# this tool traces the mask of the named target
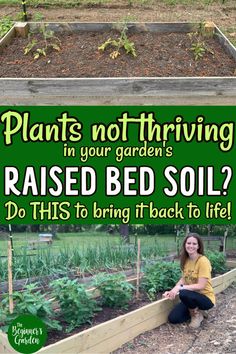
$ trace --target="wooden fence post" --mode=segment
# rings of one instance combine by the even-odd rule
[[[140,246],[140,239],[138,239],[137,257],[137,274],[136,289],[136,297],[139,298],[140,293],[139,289],[140,285],[140,249],[141,251]]]
[[[11,242],[12,241],[8,240],[8,285],[9,303],[9,312],[12,313],[13,313],[14,308],[13,299],[12,294],[13,296],[13,287],[12,270],[12,247]]]

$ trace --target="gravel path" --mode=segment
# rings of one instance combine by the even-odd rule
[[[132,354],[149,354],[153,353],[164,354],[199,354],[203,353],[205,354],[212,353],[216,354],[229,353],[236,353],[236,282],[234,284],[221,293],[217,295],[217,304],[209,313],[208,319],[205,319],[200,329],[194,330],[189,328],[187,324],[176,325],[166,324],[155,329],[144,333],[140,335],[133,340],[126,344],[121,348],[113,352],[113,354],[119,354],[123,353]]]

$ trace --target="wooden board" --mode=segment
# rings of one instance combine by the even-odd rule
[[[214,284],[214,290],[215,294],[216,294],[223,291],[235,281],[236,281],[236,269],[234,269],[230,271],[221,276],[222,281],[221,285],[220,283]],[[213,283],[218,281],[218,279],[216,280],[213,279]],[[217,278],[219,278],[218,276]]]
[[[68,78],[58,78],[44,79],[40,78],[28,79],[17,78],[19,79],[4,78],[0,79],[0,105],[13,104],[22,104],[59,105],[75,104],[79,105],[86,104],[99,104],[103,105],[114,104],[125,104],[130,105],[137,104],[141,105],[150,104],[175,104],[178,102],[182,104],[197,104],[201,105],[220,104],[235,104],[236,90],[236,77],[222,78],[190,78],[99,78],[76,78],[72,79]]]
[[[142,308],[92,328],[74,336],[73,341],[70,343],[68,338],[57,343],[57,347],[53,346],[42,349],[40,352],[49,354],[52,349],[56,353],[65,352],[63,353],[68,353],[72,352],[76,354],[87,354],[91,353],[104,354],[116,349],[128,341],[132,339],[141,333],[154,328],[166,322],[169,313],[174,304],[172,301],[164,299],[155,302]],[[216,294],[222,291],[234,281],[236,280],[236,269],[235,269],[223,275],[217,277],[212,280],[214,290]],[[62,348],[60,345],[61,342]]]
[[[173,301],[163,299],[152,303],[144,307],[131,312],[125,315],[120,316],[116,318],[92,328],[84,331],[79,334],[74,336],[73,342],[74,348],[69,343],[69,349],[68,346],[68,340],[60,344],[60,342],[39,352],[48,353],[55,351],[55,353],[64,352],[69,352],[73,349],[73,353],[87,353],[91,352],[102,353],[109,352],[124,343],[141,333],[152,328],[156,327],[161,324],[166,322],[168,313],[173,306]],[[110,346],[109,347],[107,341],[108,341]]]
[[[94,353],[99,354],[107,354],[116,349],[128,341],[134,338],[139,334],[157,327],[166,322],[169,313],[171,309],[178,300],[173,301],[166,299],[162,299],[136,310],[96,326],[77,334],[41,349],[38,353],[51,354],[63,353],[84,354]],[[236,281],[236,268],[222,275],[212,279],[214,290],[216,294],[228,287],[232,282]],[[9,344],[6,335],[0,332],[0,353],[14,353]]]
[[[5,35],[5,36],[0,39],[0,50],[2,46],[3,47],[4,47],[8,45],[12,40],[15,37],[16,33],[15,29],[13,26]]]
[[[236,260],[227,260],[226,263],[226,265],[230,268],[236,268]]]
[[[126,24],[130,32],[145,32],[168,33],[174,32],[187,33],[193,31],[197,31],[199,27],[199,23],[177,22],[161,22],[163,23],[151,22],[147,23],[143,22],[130,22]],[[89,23],[83,22],[44,22],[48,29],[52,30],[57,33],[69,31],[70,32],[75,32],[92,31],[101,32],[108,31],[112,29],[116,29],[119,25],[123,26],[123,22],[115,22],[117,23],[109,22],[93,22]],[[34,31],[39,29],[42,23],[38,22],[28,22],[30,31]]]
[[[231,42],[229,40],[217,26],[215,26],[215,33],[219,42],[229,55],[231,55],[236,61],[236,52],[235,48]]]
[[[212,279],[212,284],[213,288],[217,287],[219,285],[223,284],[223,275],[219,275],[221,276],[218,276]]]
[[[7,335],[4,333],[0,331],[0,353],[3,354],[13,353],[17,353],[10,345],[8,341]]]

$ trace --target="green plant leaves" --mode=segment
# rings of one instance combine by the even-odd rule
[[[197,41],[197,42],[192,44],[191,49],[192,52],[193,50],[195,60],[198,60],[203,57],[203,56],[206,51],[204,42]]]
[[[13,28],[13,24],[14,24],[11,18],[7,16],[3,16],[5,17],[1,18],[0,23],[0,38],[4,36],[11,28],[12,26]]]
[[[5,320],[1,320],[5,330],[12,320],[23,314],[31,314],[40,318],[47,326],[49,330],[56,329],[61,329],[59,322],[55,320],[51,320],[54,316],[54,310],[53,312],[51,301],[46,299],[45,295],[41,294],[39,290],[37,290],[38,286],[36,283],[25,286],[24,291],[20,292],[19,291],[13,292],[14,310],[13,314],[10,314],[9,309],[8,299],[8,295],[5,295],[2,301],[2,310],[0,310],[1,317]]]
[[[31,52],[33,52],[33,58],[36,60],[40,58],[42,56],[46,57],[49,48],[51,48],[57,51],[61,50],[60,44],[60,40],[54,35],[54,31],[50,30],[49,30],[47,25],[42,25],[39,30],[39,32],[41,35],[44,42],[44,46],[43,47],[39,47],[39,40],[35,38],[29,41],[27,45],[24,49],[24,54],[26,55],[30,53]],[[29,35],[29,39],[30,39],[33,34],[32,33]],[[35,51],[32,50],[36,47],[37,47]]]
[[[158,292],[166,290],[171,289],[181,277],[181,273],[179,263],[171,262],[159,262],[155,264],[148,266],[144,270],[144,276],[142,279],[141,284],[142,288],[146,291],[150,299],[154,300]]]
[[[37,43],[38,42],[34,39],[32,39],[27,45],[24,49],[24,54],[26,55],[34,48]]]
[[[78,283],[77,280],[72,280],[66,277],[59,279],[55,280],[50,284],[53,290],[53,294],[58,302],[60,307],[60,311],[59,316],[63,317],[63,320],[68,323],[67,332],[69,332],[80,325],[90,321],[96,311],[100,310],[95,300],[90,297],[86,291],[84,286]]]
[[[227,268],[226,265],[226,258],[222,252],[216,252],[208,251],[207,250],[206,255],[210,262],[212,267],[212,270],[213,274],[220,274],[225,272]]]
[[[120,51],[123,47],[126,53],[127,54],[131,54],[135,57],[137,56],[135,47],[135,43],[131,42],[127,36],[128,27],[126,22],[124,20],[124,22],[117,25],[119,26],[115,28],[120,31],[120,36],[116,39],[112,39],[110,38],[98,47],[98,50],[100,50],[104,52],[109,46],[115,47],[116,49],[110,53],[110,58],[115,59],[121,54]]]
[[[131,284],[127,282],[126,277],[122,274],[113,274],[99,273],[95,278],[93,284],[100,292],[102,305],[114,308],[127,308],[128,304],[132,297],[134,288]]]
[[[49,330],[63,330],[58,320],[61,319],[67,324],[65,331],[69,333],[75,328],[85,323],[90,323],[96,311],[102,310],[97,303],[88,293],[83,285],[79,284],[76,279],[72,280],[67,277],[64,277],[50,282],[51,290],[43,295],[38,289],[38,284],[36,283],[25,286],[24,291],[13,291],[14,311],[11,315],[9,311],[9,299],[8,295],[4,295],[0,304],[0,326],[3,331],[7,331],[9,324],[21,314],[31,314],[40,318],[46,325]],[[127,308],[133,294],[135,288],[126,279],[125,275],[120,273],[113,274],[99,273],[94,279],[92,285],[100,291],[100,301],[102,305],[114,308]],[[174,286],[181,276],[180,266],[178,262],[162,262],[160,261],[155,264],[149,265],[144,269],[144,275],[141,281],[141,288],[147,293],[150,300],[155,300],[158,292],[170,289]],[[208,252],[206,254],[212,265],[213,273],[223,273],[226,269],[226,259],[222,252]],[[55,311],[52,307],[52,303],[56,301],[59,303],[59,310]]]
[[[190,50],[193,52],[194,57],[195,61],[196,61],[203,58],[203,57],[207,52],[213,55],[214,55],[214,52],[208,48],[207,44],[206,44],[204,39],[208,37],[206,32],[205,31],[205,27],[203,23],[200,23],[199,28],[197,32],[192,32],[188,34],[189,37],[192,43]]]

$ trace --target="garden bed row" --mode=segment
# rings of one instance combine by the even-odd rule
[[[34,283],[38,284],[37,290],[47,290],[51,281],[58,279],[63,277],[63,275],[57,274],[53,274],[48,276],[35,276],[27,278],[13,280],[13,291],[21,291],[27,285]],[[79,274],[78,272],[72,270],[66,274],[71,279],[77,279],[78,283],[89,285],[93,280],[94,276],[100,271],[106,271],[106,269],[102,270],[98,270],[92,275],[91,273]],[[140,262],[140,266],[142,267],[164,261],[171,262],[178,258],[177,253],[173,253],[166,256],[164,256],[151,259],[147,259]],[[120,273],[125,274],[127,278],[134,279],[136,272],[136,268],[128,266],[126,268],[120,269],[109,269],[108,272],[113,274]],[[216,273],[219,273],[221,271],[219,267],[223,266],[223,262],[225,262],[223,253],[215,253],[217,254],[212,253],[212,256],[210,254],[207,256],[213,257],[211,260],[213,263],[216,262]],[[0,299],[6,293],[8,293],[8,281],[0,282]],[[226,266],[228,266],[228,261],[226,261]]]
[[[43,348],[39,352],[46,353],[59,353],[63,352],[68,353],[89,353],[93,352],[100,353],[109,353],[143,332],[156,327],[166,322],[169,312],[173,306],[178,300],[172,301],[165,299],[161,299],[129,313],[118,317],[99,325],[85,330],[79,333]],[[236,268],[228,272],[213,279],[213,286],[216,294],[222,291],[229,286],[232,282],[236,280]],[[6,335],[1,332],[0,339],[0,353],[15,353],[9,346]],[[231,261],[230,266],[236,266],[235,262]]]
[[[7,44],[8,48],[1,53],[1,65],[2,75],[0,89],[2,103],[9,104],[71,105],[118,104],[200,104],[234,104],[236,93],[236,79],[235,75],[236,61],[236,49],[215,24],[211,24],[213,38],[207,39],[198,39],[194,42],[189,41],[187,34],[198,30],[200,24],[186,23],[131,23],[126,25],[131,34],[130,41],[136,41],[139,52],[136,58],[123,54],[113,60],[109,57],[109,53],[100,53],[97,48],[111,36],[118,42],[120,38],[113,32],[114,24],[110,23],[48,23],[48,30],[54,30],[59,39],[68,38],[63,41],[61,50],[55,54],[50,53],[35,63],[33,58],[26,58],[23,53],[23,49],[27,44],[26,40],[19,39],[20,47],[16,47],[17,41],[11,42],[15,35],[24,31],[20,25],[16,24],[14,28],[2,41],[3,45]],[[205,56],[197,60],[191,59],[191,50],[200,51]],[[76,40],[77,46],[70,44],[70,39],[66,33],[73,37],[80,33]],[[29,30],[34,30],[41,25],[37,23],[28,23]],[[79,48],[79,53],[74,53],[75,46]],[[23,69],[21,76],[16,70]],[[160,48],[154,49],[154,45],[160,45]],[[161,38],[166,37],[161,45]],[[167,38],[172,41],[167,45]],[[100,72],[103,66],[104,75]],[[78,70],[84,70],[79,75]],[[210,49],[212,44],[214,49]]]
[[[19,279],[13,280],[13,291],[21,291],[24,287],[26,285],[33,283],[39,283],[39,288],[48,289],[48,284],[52,281],[63,276],[61,275],[54,274],[50,276],[42,276]],[[67,273],[67,276],[72,279],[77,279],[79,283],[84,284],[89,284],[93,279],[94,275],[90,275],[91,273],[85,273],[78,274],[78,271],[72,271]],[[166,261],[173,261],[177,256],[176,252],[167,256],[160,257],[148,260],[141,261],[140,265],[145,267],[145,264],[152,264],[157,262]],[[127,276],[125,277],[134,277],[136,273],[135,267],[126,266],[122,270],[114,269],[109,269],[109,273],[119,273],[121,272]],[[0,283],[0,299],[1,295],[8,292],[8,283],[9,282],[5,281]]]

